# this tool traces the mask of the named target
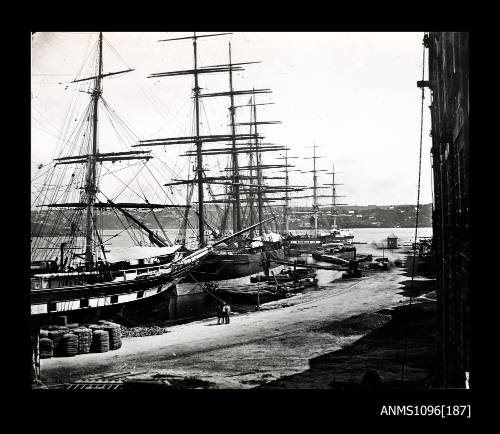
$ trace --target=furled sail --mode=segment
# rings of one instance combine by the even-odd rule
[[[107,261],[111,263],[122,262],[129,262],[127,261],[142,259],[158,257],[173,254],[182,246],[178,245],[173,246],[161,247],[156,247],[136,246],[124,248],[119,248],[111,250],[106,256]]]

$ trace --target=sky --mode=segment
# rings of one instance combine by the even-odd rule
[[[272,93],[256,95],[258,103],[273,102],[259,107],[258,120],[282,121],[280,125],[263,125],[259,130],[265,137],[264,142],[287,146],[290,157],[312,157],[312,145],[317,144],[317,168],[330,172],[335,164],[337,194],[346,196],[338,201],[351,205],[391,205],[416,203],[417,195],[421,92],[415,83],[422,78],[422,33],[304,32],[235,32],[229,35],[198,39],[198,62],[200,66],[228,63],[228,45],[231,41],[232,62],[261,61],[234,75],[234,89],[270,89]],[[103,87],[105,99],[140,139],[186,136],[192,134],[192,76],[146,78],[152,73],[189,69],[193,67],[192,41],[157,42],[161,39],[189,36],[189,33],[125,33],[105,33],[103,53],[104,73],[134,68],[133,72],[105,79]],[[78,75],[83,61],[97,41],[98,33],[72,32],[38,33],[32,36],[32,135],[31,152],[32,178],[39,174],[39,166],[48,164],[61,144],[62,130],[74,94],[88,99],[71,81]],[[228,98],[203,98],[201,131],[205,134],[224,134],[229,132]],[[432,202],[431,182],[429,93],[425,93],[420,203]],[[155,150],[176,173],[187,167],[185,158],[179,156],[186,148],[176,146]],[[200,75],[202,93],[228,91],[227,73]],[[312,186],[312,174],[290,172],[290,184]],[[312,159],[294,159],[289,162],[302,170],[312,170]],[[237,109],[237,122],[249,122],[248,109]],[[331,183],[331,175],[321,174],[318,183]],[[247,104],[249,96],[237,96],[236,104]],[[166,171],[164,182],[170,181],[171,172]],[[207,167],[215,163],[206,158]],[[100,143],[107,140],[103,134]]]

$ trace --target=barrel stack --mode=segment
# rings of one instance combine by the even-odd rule
[[[100,353],[118,349],[122,347],[121,330],[121,325],[107,321],[102,321],[98,324],[83,325],[77,324],[67,324],[66,326],[56,325],[52,325],[40,330],[39,335],[40,358],[63,357],[72,357],[81,354],[87,354],[91,352]]]

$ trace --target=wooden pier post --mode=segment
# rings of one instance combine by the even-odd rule
[[[40,360],[39,341],[40,327],[37,323],[32,323],[31,330],[31,343],[32,351],[31,374],[31,381],[32,385],[39,384],[40,380]]]

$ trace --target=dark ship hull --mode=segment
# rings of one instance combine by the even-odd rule
[[[261,272],[266,268],[266,261],[268,267],[273,268],[279,265],[272,259],[284,259],[283,249],[278,249],[268,252],[227,254],[215,253],[211,254],[198,266],[191,273],[195,281],[203,282],[208,281],[216,281],[232,279],[248,276]]]
[[[174,294],[176,285],[180,278],[170,274],[160,274],[137,279],[73,286],[66,286],[55,288],[35,289],[31,291],[31,316],[33,321],[40,325],[52,324],[58,321],[58,317],[65,316],[68,322],[92,322],[99,319],[114,320],[123,323],[147,323],[161,318],[163,313],[168,309],[171,298]]]
[[[215,294],[233,302],[254,303],[261,303],[281,299],[289,296],[294,293],[302,291],[307,288],[317,286],[317,279],[308,277],[292,282],[281,282],[278,289],[273,282],[267,282],[260,288],[250,287],[246,286],[242,287],[222,288],[215,291]]]
[[[285,245],[286,255],[290,256],[313,253],[322,246],[322,242],[319,238],[297,238],[292,239],[285,241]]]
[[[344,266],[346,260],[355,259],[356,257],[354,252],[331,254],[320,253],[314,252],[312,256],[314,260],[325,262],[336,264]]]
[[[208,255],[201,264],[192,269],[183,281],[176,286],[176,295],[185,295],[199,292],[203,292],[202,287],[198,282],[204,282],[215,281],[223,285],[251,283],[249,279],[247,283],[237,280],[239,279],[249,277],[263,272],[267,269],[272,269],[278,267],[285,257],[283,248],[277,248],[265,252],[228,254],[219,252]]]
[[[330,233],[330,234],[314,236],[302,235],[295,236],[285,239],[285,247],[287,255],[293,256],[294,255],[307,254],[312,253],[319,249],[324,245],[331,243],[336,243],[346,245],[350,245],[353,243],[354,235],[339,235]]]

